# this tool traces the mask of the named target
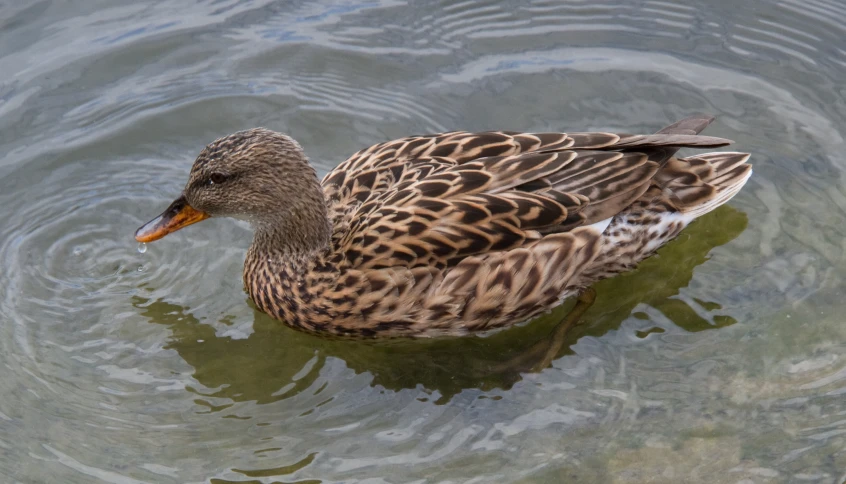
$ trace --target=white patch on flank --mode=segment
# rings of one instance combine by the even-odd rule
[[[613,217],[611,217],[592,224],[584,226],[596,229],[601,235],[605,231],[612,221]]]
[[[682,223],[682,230],[692,221],[697,217],[687,214],[676,212],[674,213],[661,213],[659,216],[659,223],[648,228],[648,231],[660,234],[669,229],[671,224],[678,223]],[[658,237],[658,238],[651,240],[646,244],[644,252],[649,253],[657,249],[669,241],[665,238]]]

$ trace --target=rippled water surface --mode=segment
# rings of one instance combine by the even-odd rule
[[[839,483],[846,479],[846,336],[844,287],[846,72],[846,4],[838,0],[441,2],[313,2],[309,1],[93,2],[0,2],[0,377],[0,481],[33,483],[330,482],[784,482]],[[638,271],[597,285],[598,300],[556,352],[554,326],[571,304],[531,324],[483,338],[379,344],[327,340],[289,330],[251,308],[241,287],[240,270],[250,238],[247,227],[231,220],[210,220],[138,251],[132,232],[178,195],[194,157],[209,140],[240,129],[263,126],[289,133],[301,142],[322,174],[360,147],[409,134],[459,129],[652,131],[696,111],[718,115],[708,134],[736,139],[736,149],[753,152],[754,176],[733,202],[702,219]]]

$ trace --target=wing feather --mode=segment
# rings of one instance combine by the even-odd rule
[[[395,267],[456,267],[471,257],[492,252],[514,251],[575,228],[614,216],[644,193],[659,170],[680,146],[711,147],[730,143],[726,139],[694,135],[683,125],[655,135],[623,135],[603,132],[577,133],[454,132],[404,138],[374,145],[351,156],[322,180],[334,228],[333,245],[349,267],[372,269]],[[722,161],[710,159],[711,164],[690,162],[687,173],[706,179],[712,164]],[[689,190],[677,187],[678,197],[701,198],[707,189],[696,183]]]

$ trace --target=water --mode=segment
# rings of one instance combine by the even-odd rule
[[[846,124],[846,7],[836,0],[628,2],[445,2],[435,9],[396,0],[335,3],[220,0],[213,2],[68,2],[4,3],[0,9],[0,367],[0,474],[4,482],[128,483],[147,482],[842,482],[846,477],[846,327],[843,316],[846,145],[841,130]],[[736,149],[753,153],[754,177],[729,205],[701,220],[637,272],[599,284],[597,302],[546,366],[551,331],[570,305],[537,322],[485,338],[380,344],[326,340],[286,329],[253,309],[242,290],[239,270],[250,238],[246,226],[227,220],[207,220],[138,252],[132,232],[177,196],[194,157],[207,141],[240,129],[261,125],[288,133],[301,142],[322,174],[362,146],[408,134],[456,129],[586,130],[653,131],[692,112],[718,114],[708,134],[736,139]]]

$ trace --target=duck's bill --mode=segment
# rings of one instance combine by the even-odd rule
[[[192,224],[202,221],[209,217],[207,213],[197,210],[190,206],[183,195],[177,199],[160,215],[139,228],[135,233],[135,237],[138,242],[151,242],[160,239],[173,232]]]

